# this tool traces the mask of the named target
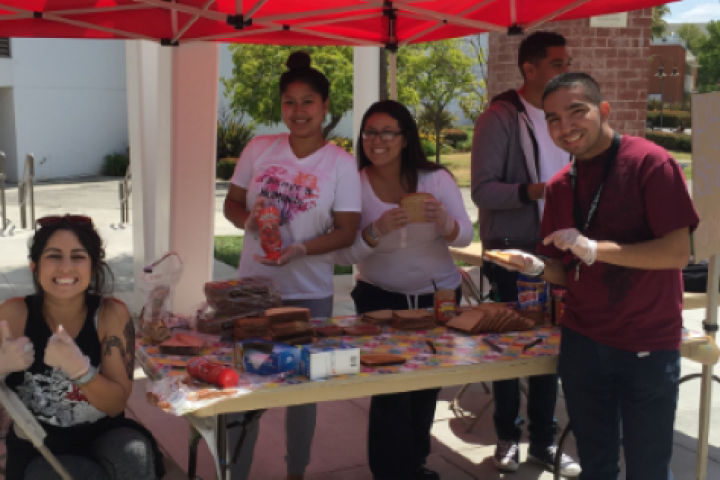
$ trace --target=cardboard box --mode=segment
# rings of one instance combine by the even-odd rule
[[[360,372],[360,349],[351,345],[340,343],[339,344],[302,346],[300,366],[300,374],[307,376],[311,380],[318,380],[337,375],[356,374]]]
[[[299,370],[301,352],[299,347],[295,347],[262,339],[252,339],[239,341],[235,343],[234,355],[236,368],[252,374],[265,375],[269,375],[287,372],[291,374],[297,374]]]

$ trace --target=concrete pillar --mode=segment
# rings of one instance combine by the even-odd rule
[[[354,59],[353,105],[353,117],[354,125],[353,129],[355,142],[358,138],[361,120],[363,115],[370,105],[380,99],[380,87],[379,74],[380,62],[380,50],[376,47],[353,47]]]
[[[203,284],[212,278],[215,192],[215,166],[217,111],[218,46],[214,43],[193,43],[170,48],[142,42],[128,42],[127,52],[128,68],[128,111],[133,174],[133,226],[136,280],[144,265],[168,251],[178,252],[184,263],[184,273],[174,292],[171,310],[177,313],[191,313],[197,304],[204,299]],[[135,311],[139,310],[141,303],[136,289]]]

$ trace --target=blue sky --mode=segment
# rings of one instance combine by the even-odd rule
[[[720,20],[720,1],[716,0],[684,0],[667,4],[671,13],[664,19],[669,23],[704,23],[710,20]]]

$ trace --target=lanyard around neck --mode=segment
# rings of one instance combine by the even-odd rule
[[[616,161],[621,141],[621,137],[618,133],[614,133],[611,145],[608,151],[608,155],[604,165],[603,178],[601,183],[592,200],[586,221],[583,222],[581,209],[577,191],[577,159],[573,158],[570,170],[570,177],[573,194],[573,217],[575,226],[580,233],[585,233],[589,227],[596,213],[605,184]]]

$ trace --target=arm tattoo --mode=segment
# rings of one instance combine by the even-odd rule
[[[107,337],[104,341],[104,355],[108,356],[112,354],[112,348],[116,346],[122,358],[129,379],[133,381],[134,368],[135,346],[135,329],[131,318],[126,324],[123,332],[125,339],[125,346],[118,336],[112,335]]]

